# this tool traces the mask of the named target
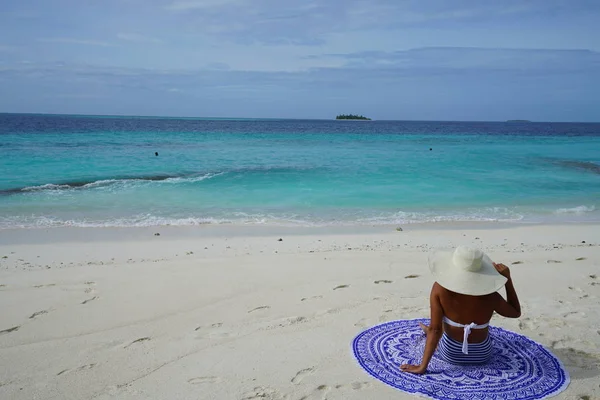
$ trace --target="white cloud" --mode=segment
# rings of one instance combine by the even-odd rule
[[[581,71],[594,71],[600,64],[600,53],[588,50],[561,50],[527,49],[483,48],[449,47],[426,47],[394,52],[372,51],[338,54],[313,55],[308,57],[312,59],[327,58],[334,58],[346,60],[345,68],[393,68],[398,71],[405,70],[419,71],[429,74],[442,72],[453,73],[464,71],[480,72],[487,71],[499,73],[503,71],[509,71],[521,73],[571,73]]]
[[[194,0],[192,1],[176,1],[169,4],[166,9],[174,11],[183,11],[204,9],[221,6],[232,3],[239,3],[243,0]]]
[[[156,38],[145,36],[141,34],[137,33],[118,33],[117,35],[118,39],[125,41],[141,43],[158,44],[164,43],[164,41]]]
[[[90,40],[73,38],[58,37],[56,38],[42,38],[38,39],[39,42],[48,43],[55,43],[70,44],[91,46],[110,47],[114,46],[113,44],[103,41]]]
[[[60,94],[55,94],[47,95],[46,97],[54,98],[71,99],[100,99],[106,97],[99,94],[81,93],[58,93]]]
[[[393,31],[401,35],[403,29],[411,28],[426,29],[442,29],[455,28],[460,30],[464,24],[474,24],[495,23],[522,17],[542,17],[547,15],[551,17],[561,10],[565,3],[561,0],[531,0],[525,4],[520,0],[504,0],[500,2],[461,0],[450,2],[443,0],[420,1],[416,0],[312,0],[296,1],[274,0],[172,0],[164,7],[176,15],[181,28],[186,31],[224,38],[241,44],[296,45],[310,45],[323,46],[333,35],[372,31]]]

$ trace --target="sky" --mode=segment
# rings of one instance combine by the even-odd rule
[[[296,118],[331,118],[340,113],[358,113],[377,119],[414,120],[490,120],[525,119],[539,121],[600,121],[600,0],[151,0],[149,0],[1,0],[0,5],[0,112],[221,117]]]

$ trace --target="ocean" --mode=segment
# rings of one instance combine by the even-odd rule
[[[527,223],[583,222],[600,220],[600,124],[576,123],[360,121],[169,118],[0,114],[0,229],[72,226],[87,227],[118,227],[216,224],[249,224],[293,226],[370,225],[395,225],[431,222],[477,221]]]

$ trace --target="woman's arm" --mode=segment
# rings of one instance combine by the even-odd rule
[[[505,285],[507,298],[505,301],[500,294],[496,293],[496,300],[495,311],[501,315],[510,318],[517,318],[521,316],[521,309],[519,300],[511,278],[510,271],[506,265],[499,263],[498,264],[494,263],[496,270],[502,275],[508,279]]]
[[[436,349],[443,332],[443,310],[440,301],[438,284],[434,282],[430,296],[431,321],[429,327],[422,325],[423,330],[426,332],[427,337],[423,357],[420,365],[415,365],[405,364],[401,366],[401,370],[407,372],[419,374],[425,373],[428,365]]]

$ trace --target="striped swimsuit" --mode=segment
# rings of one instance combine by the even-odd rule
[[[467,325],[459,324],[445,317],[443,321],[452,326],[464,328],[464,337],[462,343],[451,338],[444,332],[438,346],[438,351],[441,358],[445,361],[452,364],[481,364],[489,361],[492,351],[492,344],[489,334],[483,342],[479,343],[468,343],[467,339],[470,333],[471,329],[483,329],[488,327],[489,323],[479,325],[472,323]]]

